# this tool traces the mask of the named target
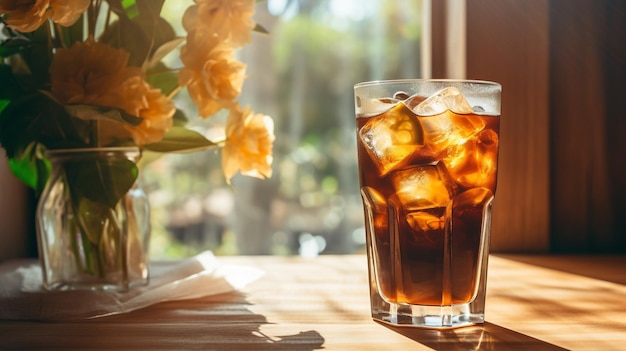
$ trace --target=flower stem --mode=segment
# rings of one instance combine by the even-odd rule
[[[54,33],[57,40],[61,48],[67,48],[67,44],[65,43],[65,39],[64,39],[61,26],[57,23],[54,23]]]
[[[182,88],[183,87],[179,84],[177,84],[175,88],[167,95],[167,99],[170,100],[172,100],[178,93]]]

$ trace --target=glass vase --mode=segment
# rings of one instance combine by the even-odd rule
[[[134,287],[148,284],[148,255],[150,231],[150,209],[148,199],[140,184],[136,162],[141,155],[138,148],[94,148],[90,149],[69,149],[48,151],[47,156],[51,164],[51,175],[39,200],[36,219],[39,255],[43,276],[43,288],[47,290],[89,290],[126,291]]]

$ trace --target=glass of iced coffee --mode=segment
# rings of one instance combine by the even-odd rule
[[[360,190],[364,206],[372,317],[389,324],[438,328],[450,328],[483,323],[492,208],[496,189],[498,153],[501,85],[493,82],[458,80],[395,80],[366,82],[354,85]]]

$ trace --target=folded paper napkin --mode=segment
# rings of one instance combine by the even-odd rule
[[[221,265],[209,250],[187,260],[172,262],[153,262],[150,266],[150,284],[127,292],[73,291],[48,292],[41,289],[42,277],[40,265],[32,260],[13,261],[0,265],[0,319],[25,320],[69,320],[93,318],[129,312],[161,302],[196,298],[236,291],[264,275],[261,270],[250,267]]]

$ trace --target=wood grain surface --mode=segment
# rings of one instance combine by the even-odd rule
[[[390,327],[370,319],[365,255],[323,256],[311,259],[264,256],[251,257],[220,257],[221,263],[255,266],[265,270],[266,275],[239,293],[192,300],[167,302],[126,314],[89,320],[57,323],[29,321],[0,321],[0,350],[74,349],[160,350],[487,350],[624,350],[626,345],[626,291],[624,271],[615,267],[626,267],[626,256],[492,256],[490,260],[486,324],[449,331]],[[582,276],[563,269],[568,267],[588,267]]]

